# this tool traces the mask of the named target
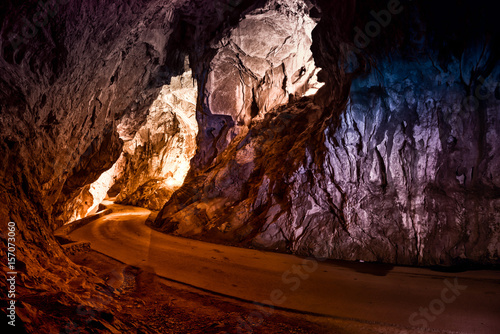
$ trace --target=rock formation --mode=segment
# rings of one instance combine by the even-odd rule
[[[80,305],[86,305],[102,310],[115,306],[101,301],[109,299],[97,289],[103,282],[68,260],[52,234],[53,230],[68,220],[76,209],[68,210],[67,205],[104,172],[111,168],[121,154],[123,143],[120,137],[133,137],[147,117],[147,111],[168,79],[183,73],[184,57],[167,56],[169,33],[178,18],[175,13],[184,2],[172,1],[167,4],[161,1],[137,2],[120,1],[109,4],[86,1],[49,1],[44,8],[38,1],[15,2],[2,3],[1,17],[0,78],[0,157],[0,195],[1,257],[6,260],[7,238],[6,231],[7,221],[16,222],[17,269],[20,273],[17,293],[24,298],[18,301],[19,328],[25,327],[29,332],[53,333],[64,329]],[[72,311],[62,316],[37,313],[37,306],[51,301]],[[6,263],[2,261],[1,296],[4,301]],[[117,124],[127,124],[126,128],[117,131]]]
[[[122,202],[158,209],[168,200],[152,226],[169,233],[240,245],[348,260],[380,261],[414,265],[463,263],[498,264],[500,224],[499,85],[499,33],[493,4],[464,1],[459,5],[451,1],[429,2],[391,1],[382,5],[371,1],[283,0],[252,1],[248,0],[103,1],[33,0],[3,2],[0,9],[0,195],[1,257],[5,259],[6,229],[9,220],[17,224],[18,265],[22,274],[18,292],[26,297],[17,313],[29,331],[54,332],[71,323],[69,317],[37,314],[38,294],[71,308],[87,303],[89,295],[99,295],[97,286],[103,282],[68,260],[51,232],[66,222],[93,210],[112,184]],[[101,310],[116,306],[100,303]],[[6,271],[2,260],[2,283]],[[391,14],[381,19],[381,10]]]
[[[367,61],[365,52],[337,37],[339,57],[321,53],[319,63],[326,58],[325,72],[332,72],[325,88],[333,90],[333,96],[317,94],[315,98],[302,98],[312,76],[317,70],[310,66],[308,57],[294,57],[292,76],[287,70],[288,52],[279,59],[275,50],[283,50],[282,39],[292,43],[296,40],[294,29],[275,29],[275,38],[261,42],[268,26],[283,26],[282,18],[295,22],[306,22],[300,1],[290,4],[270,1],[267,7],[250,13],[217,44],[217,51],[210,63],[207,82],[203,96],[202,129],[206,129],[203,120],[221,114],[228,116],[215,131],[218,135],[200,137],[198,154],[193,161],[193,168],[185,184],[166,205],[152,226],[167,232],[186,236],[337,259],[375,261],[406,264],[456,264],[469,262],[498,263],[500,217],[498,213],[499,170],[497,137],[499,132],[498,70],[495,42],[485,42],[479,45],[466,45],[455,54],[443,59],[444,50],[429,50],[427,41],[410,39],[412,51],[420,55],[418,61],[398,52],[391,51],[390,61],[370,49],[372,55]],[[303,73],[306,87],[291,93],[287,79]],[[362,78],[354,78],[370,61],[375,68]],[[266,70],[263,59],[271,54],[275,58],[270,62],[283,64]],[[263,25],[256,29],[251,20],[262,15],[266,12]],[[325,45],[320,40],[314,49],[325,53]],[[300,44],[292,48],[294,56],[302,54]],[[248,78],[259,78],[266,73],[257,86]],[[350,94],[342,96],[345,86],[351,86]],[[335,84],[342,87],[335,96]],[[337,61],[343,62],[341,67],[332,66]]]
[[[140,128],[133,139],[125,144],[124,151],[126,165],[122,176],[117,179],[119,192],[117,199],[118,203],[142,206],[154,210],[160,210],[170,197],[172,193],[182,185],[189,168],[189,163],[195,152],[198,127],[196,121],[195,109],[197,101],[197,89],[195,80],[191,77],[191,70],[187,69],[183,75],[171,78],[170,84],[164,85],[157,98],[151,107],[145,124]]]

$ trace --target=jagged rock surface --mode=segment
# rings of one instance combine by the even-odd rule
[[[120,192],[117,198],[118,203],[140,206],[155,210],[160,210],[168,200],[173,192],[181,186],[189,169],[189,163],[196,150],[196,137],[198,130],[195,112],[197,100],[197,85],[191,74],[191,70],[187,70],[183,75],[172,78],[170,83],[164,86],[158,97],[150,108],[146,122],[139,130],[133,139],[125,144],[124,155],[126,162],[122,176],[116,180]]]
[[[175,59],[167,61],[167,45],[175,17],[174,13],[182,1],[150,1],[140,2],[116,1],[112,3],[89,1],[61,1],[54,7],[50,4],[49,13],[40,7],[38,1],[3,2],[1,6],[0,85],[0,211],[1,240],[0,255],[5,260],[7,245],[6,227],[9,220],[17,223],[16,236],[18,281],[17,292],[24,299],[18,303],[18,328],[34,333],[58,333],[73,323],[79,305],[90,306],[97,310],[111,309],[119,314],[120,308],[105,295],[98,291],[98,285],[105,286],[105,282],[68,260],[52,234],[53,230],[69,219],[67,204],[102,173],[111,167],[119,156],[123,143],[117,130],[118,124],[129,124],[118,129],[123,137],[133,136],[147,116],[147,110],[170,75],[182,75],[183,66],[177,66]],[[32,17],[40,14],[49,16],[47,22],[33,34],[29,32]],[[62,317],[39,311],[48,303],[68,311]],[[6,301],[6,261],[1,261],[1,300]],[[112,325],[120,332],[128,332],[132,326],[123,325],[118,318]],[[24,33],[26,37],[19,42],[10,37]],[[162,66],[169,69],[169,75],[159,75]],[[77,319],[78,324],[85,328],[85,320]],[[112,327],[107,321],[101,319],[106,327]]]
[[[159,215],[154,227],[178,234],[304,254],[415,264],[450,264],[459,260],[498,264],[499,223],[498,66],[498,45],[481,56],[481,46],[467,45],[466,32],[496,23],[496,11],[486,10],[480,25],[458,23],[463,30],[451,31],[435,22],[457,18],[434,2],[423,12],[414,15],[422,2],[413,2],[382,34],[357,56],[355,70],[343,64],[348,57],[342,45],[352,43],[352,27],[367,18],[372,8],[361,1],[205,1],[61,1],[46,14],[51,18],[32,34],[28,23],[41,9],[37,0],[2,2],[0,37],[0,222],[3,232],[8,221],[17,222],[19,294],[25,296],[18,314],[29,332],[58,332],[78,316],[73,311],[65,318],[38,312],[47,300],[71,311],[98,295],[94,308],[120,313],[119,305],[103,302],[97,286],[105,283],[67,259],[51,232],[73,216],[88,211],[90,185],[117,162],[125,143],[140,137],[144,158],[157,139],[150,141],[140,128],[148,123],[148,112],[164,85],[185,72],[185,58],[188,54],[194,78],[199,84],[196,118],[199,128],[196,153],[184,186],[175,192]],[[454,108],[465,97],[476,94],[481,78],[487,80],[490,93],[472,112]],[[404,48],[397,41],[426,29],[423,49],[437,52],[436,56]],[[148,194],[157,192],[152,179],[124,187],[132,193],[141,185],[137,203],[146,204]],[[120,332],[129,332],[134,326],[115,320],[111,326]],[[2,262],[0,295],[4,301],[6,263]],[[324,85],[314,96],[305,97],[309,88],[318,89],[314,73]],[[6,234],[1,234],[0,257],[5,259]],[[87,199],[86,207],[76,208],[74,198]],[[451,43],[438,45],[443,36],[449,36]],[[26,34],[24,40],[10,38],[16,33]],[[425,29],[411,23],[422,18]],[[493,46],[499,34],[488,39]],[[465,14],[474,13],[464,6]],[[369,72],[372,77],[358,77]]]
[[[174,234],[317,256],[354,260],[377,261],[405,264],[421,264],[498,263],[500,223],[498,178],[500,174],[498,156],[499,111],[498,92],[499,73],[494,44],[467,47],[443,61],[442,56],[421,52],[426,61],[417,61],[392,51],[390,63],[383,58],[369,60],[378,63],[369,76],[354,80],[349,94],[343,95],[356,68],[368,64],[362,57],[342,68],[325,68],[331,76],[323,90],[330,90],[332,97],[324,93],[318,104],[318,97],[277,103],[274,110],[266,109],[266,103],[259,104],[261,116],[238,128],[241,117],[239,101],[231,91],[227,93],[228,112],[215,103],[210,89],[203,91],[205,104],[200,116],[202,126],[215,119],[210,114],[223,113],[226,117],[212,130],[213,136],[199,136],[199,152],[193,161],[193,168],[184,185],[165,206],[152,226]],[[232,74],[224,55],[235,51],[234,42],[227,42],[211,61],[208,86],[220,67]],[[339,50],[338,60],[352,61],[349,50]],[[312,48],[324,53],[321,58],[332,59],[321,44]],[[266,19],[280,21],[271,8]],[[487,98],[477,99],[477,91],[488,91]],[[467,102],[475,98],[478,104],[471,111]],[[292,22],[302,13],[291,10]],[[323,106],[333,100],[333,112]],[[481,74],[488,84],[478,84]],[[257,29],[249,36],[258,36],[261,30]],[[335,82],[342,87],[336,90],[331,84]],[[274,40],[276,47],[282,45]]]
[[[263,115],[278,106],[288,103],[291,97],[300,97],[307,93],[313,94],[319,83],[314,79],[317,72],[311,50],[312,41],[311,32],[317,24],[308,15],[306,3],[299,1],[292,3],[285,1],[271,1],[263,8],[247,14],[236,27],[229,31],[229,35],[214,46],[217,52],[210,64],[210,70],[204,92],[205,104],[212,114],[228,115],[238,124],[249,124],[253,118]]]

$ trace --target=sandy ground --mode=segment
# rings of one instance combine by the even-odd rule
[[[178,286],[159,277],[151,272],[122,263],[97,252],[91,251],[71,256],[72,260],[77,264],[89,267],[116,289],[116,299],[123,306],[124,312],[116,317],[135,324],[138,333],[247,333],[245,323],[242,316],[253,313],[257,308],[247,304],[200,292],[188,287]],[[336,333],[335,328],[327,322],[319,322],[315,323],[300,316],[277,311],[266,320],[254,322],[255,333]]]
[[[144,226],[150,211],[143,209],[116,205],[112,205],[113,213],[96,220],[70,234],[71,239],[90,242],[92,249],[125,263],[132,271],[148,273],[152,286],[146,286],[141,296],[144,310],[153,305],[160,305],[144,313],[149,316],[172,305],[182,308],[174,323],[193,327],[201,333],[282,333],[341,333],[497,333],[500,326],[500,271],[473,271],[457,273],[445,273],[424,269],[359,263],[325,262],[304,259],[294,256],[232,247],[165,235]],[[102,271],[93,251],[94,256],[86,260],[95,270]],[[176,305],[168,302],[176,292],[183,296]],[[194,329],[184,328],[177,333],[197,333]],[[258,302],[275,308],[263,308],[250,302]],[[205,320],[203,310],[209,310]],[[283,308],[292,312],[277,311]],[[74,259],[83,263],[85,259]],[[201,324],[210,326],[204,329]]]

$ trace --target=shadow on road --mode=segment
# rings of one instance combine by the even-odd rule
[[[395,267],[390,264],[379,263],[373,262],[366,262],[364,263],[348,261],[334,260],[330,260],[326,262],[334,265],[343,267],[361,273],[368,274],[376,276],[385,276]]]

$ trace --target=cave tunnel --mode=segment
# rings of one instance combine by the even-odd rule
[[[500,323],[500,47],[499,6],[495,1],[327,0],[5,0],[0,5],[0,238],[2,333],[499,333]]]

